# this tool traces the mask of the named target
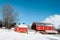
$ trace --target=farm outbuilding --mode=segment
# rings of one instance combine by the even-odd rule
[[[17,32],[26,33],[28,32],[28,26],[24,24],[19,24],[21,25],[17,25],[15,28],[16,33]]]
[[[53,24],[48,23],[44,23],[34,22],[31,27],[31,29],[38,31],[43,31],[50,30],[54,30],[54,28]]]
[[[53,24],[49,23],[44,23],[34,22],[31,27],[31,29],[35,30],[36,32],[39,31],[42,33],[50,33],[48,34],[55,33],[53,34],[58,33],[56,30],[54,30],[54,28]]]

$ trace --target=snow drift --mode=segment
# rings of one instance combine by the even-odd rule
[[[30,30],[28,34],[26,33],[20,33],[16,32],[13,30],[1,29],[0,30],[0,40],[60,40],[60,35],[47,35],[46,33],[46,35],[39,33],[29,33],[31,32]],[[33,32],[34,32],[34,31],[33,30]]]
[[[4,30],[6,29],[2,30],[4,29],[0,29],[0,40],[46,40],[44,39],[49,40],[45,38],[40,34],[32,34],[34,33],[30,34],[22,33],[15,32],[11,30]]]

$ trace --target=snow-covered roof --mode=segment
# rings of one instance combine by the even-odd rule
[[[18,27],[22,27],[27,28],[28,26],[24,24],[20,24],[19,26],[18,24]]]
[[[37,22],[32,23],[39,26],[41,25],[52,26],[54,25],[50,23],[49,23]]]

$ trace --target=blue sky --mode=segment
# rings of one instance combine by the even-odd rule
[[[14,11],[17,11],[19,15],[18,18],[19,16],[19,20],[16,22],[21,23],[25,23],[30,25],[31,24],[33,23],[31,22],[41,22],[45,20],[45,18],[50,16],[53,15],[57,14],[60,15],[60,0],[0,0],[0,13],[2,8],[2,7],[5,3],[9,3],[14,9]]]

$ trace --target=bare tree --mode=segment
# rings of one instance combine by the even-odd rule
[[[16,20],[17,16],[17,13],[14,13],[14,11],[12,7],[8,4],[5,4],[2,9],[3,20],[4,20],[6,28],[10,29],[12,27],[10,25],[16,21],[17,19]]]

